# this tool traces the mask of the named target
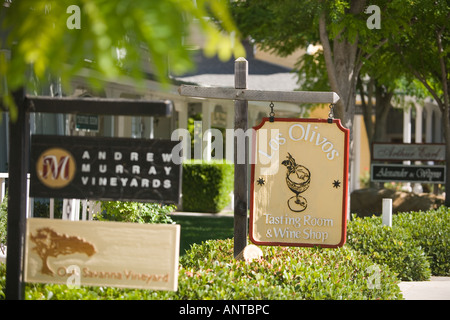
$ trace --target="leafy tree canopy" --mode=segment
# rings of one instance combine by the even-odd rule
[[[162,83],[167,83],[169,71],[175,73],[185,72],[192,67],[188,46],[183,45],[194,20],[199,25],[206,38],[205,54],[210,55],[218,54],[221,59],[227,60],[232,56],[244,56],[245,52],[239,40],[239,36],[229,12],[227,0],[159,0],[143,1],[113,0],[7,0],[1,8],[0,16],[3,21],[1,27],[2,33],[6,35],[1,47],[11,49],[11,54],[8,58],[4,50],[0,56],[0,78],[3,83],[0,89],[4,105],[12,106],[11,92],[20,87],[31,85],[30,73],[39,80],[51,75],[59,77],[64,85],[68,85],[71,77],[86,66],[107,78],[115,78],[126,75],[136,80],[146,79],[142,66],[144,59],[149,60],[155,75]],[[219,24],[211,22],[208,17],[213,17]],[[13,118],[15,114],[11,108]]]

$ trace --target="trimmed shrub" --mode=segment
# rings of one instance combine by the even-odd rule
[[[403,297],[397,285],[398,281],[393,272],[385,267],[380,268],[380,286],[371,289],[369,279],[373,274],[370,270],[375,265],[372,261],[349,247],[334,249],[279,247],[261,247],[264,254],[263,258],[250,263],[233,260],[233,239],[225,240],[212,240],[193,245],[189,251],[181,259],[180,279],[178,291],[173,293],[165,292],[154,292],[154,299],[265,299],[271,300],[280,299],[297,299],[316,300],[331,299],[335,300],[360,299],[399,299]]]
[[[105,221],[131,222],[144,223],[159,223],[170,224],[174,223],[171,217],[167,216],[177,208],[173,205],[162,205],[154,203],[126,202],[118,201],[101,201],[100,204],[102,212],[94,217],[96,220]]]
[[[4,263],[0,263],[0,300],[4,300],[6,298],[5,295],[4,289],[6,286],[6,266]]]
[[[450,276],[450,208],[443,206],[436,210],[414,212],[397,214],[393,216],[393,225],[396,227],[406,229],[412,238],[424,251],[430,264],[432,274],[438,276]]]
[[[427,280],[431,277],[430,265],[423,250],[410,236],[407,230],[400,228],[390,227],[382,225],[381,217],[372,217],[358,218],[353,214],[353,219],[348,223],[347,230],[347,244],[356,250],[366,255],[376,263],[381,265],[385,265],[398,274],[399,279],[406,281],[420,281]]]
[[[203,162],[194,160],[183,163],[182,194],[183,211],[198,212],[217,213],[224,209],[231,201],[230,194],[234,187],[234,165],[221,161]]]
[[[7,234],[7,221],[8,203],[7,198],[8,200],[8,195],[6,191],[5,197],[0,204],[0,244],[6,244]]]
[[[223,300],[256,299],[290,299],[321,300],[325,299],[342,300],[378,299],[389,300],[403,299],[396,276],[388,267],[376,265],[367,257],[347,246],[337,249],[270,247],[262,247],[264,258],[249,263],[233,259],[233,240],[210,240],[193,246],[180,260],[178,292],[123,289],[99,287],[82,287],[70,290],[66,285],[27,284],[26,299],[159,299],[191,299],[219,299]],[[379,284],[374,279],[374,267],[379,269]]]

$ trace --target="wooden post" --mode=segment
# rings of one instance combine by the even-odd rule
[[[9,125],[10,129],[9,142],[10,147],[9,166],[8,212],[7,229],[7,246],[8,250],[6,262],[6,286],[5,295],[7,300],[24,300],[23,259],[24,242],[26,230],[27,190],[27,175],[29,164],[29,136],[30,132],[29,123],[29,114],[25,107],[24,100],[25,95],[22,88],[14,94],[16,104],[18,111],[18,117],[14,123],[11,119]]]
[[[247,216],[248,202],[248,195],[247,191],[248,179],[247,171],[248,165],[248,144],[245,140],[245,160],[243,164],[238,162],[238,152],[242,152],[244,150],[238,150],[236,141],[235,140],[234,149],[234,234],[234,257],[237,257],[242,250],[247,246],[247,236],[248,220]],[[235,131],[241,128],[244,132],[247,130],[248,108],[248,100],[235,100],[235,114],[234,127]],[[248,61],[242,57],[235,60],[235,89],[247,89]]]
[[[248,125],[248,101],[286,102],[303,103],[330,103],[334,104],[338,102],[340,98],[335,92],[285,91],[247,90],[248,63],[246,59],[242,58],[238,58],[235,62],[235,88],[221,87],[208,87],[181,85],[178,90],[181,96],[208,98],[235,100],[235,114],[234,127],[236,135],[236,130],[241,129],[246,133]],[[236,258],[243,251],[247,244],[247,235],[248,223],[247,212],[249,200],[248,199],[248,169],[249,161],[248,142],[246,141],[244,150],[238,150],[236,140],[234,146],[234,169],[235,167],[234,182],[234,257]],[[245,151],[244,157],[237,151],[241,152]],[[245,158],[243,164],[241,158]]]

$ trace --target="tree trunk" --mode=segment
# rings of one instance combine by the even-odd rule
[[[356,82],[360,69],[360,65],[357,61],[358,49],[358,36],[351,43],[344,37],[342,32],[333,39],[333,48],[331,48],[330,41],[326,27],[326,14],[323,10],[319,18],[319,33],[321,42],[330,85],[331,89],[339,95],[340,99],[334,109],[334,113],[335,117],[341,120],[343,126],[350,130],[349,139],[349,162],[352,163],[353,159],[353,122],[355,111]],[[360,14],[364,9],[366,0],[353,0],[348,11],[352,14]],[[351,175],[351,166],[349,166],[349,178]],[[352,191],[350,186],[350,192]]]
[[[372,117],[373,113],[373,106],[372,102],[373,92],[373,81],[374,80],[370,79],[365,89],[361,79],[358,75],[357,88],[359,92],[361,101],[361,105],[367,138],[368,138],[369,152],[370,156],[372,151],[370,147],[372,143],[373,139],[374,131],[374,125]],[[367,103],[366,100],[366,94],[367,96]]]
[[[386,133],[387,119],[389,112],[392,107],[391,100],[394,94],[393,90],[386,89],[385,87],[378,85],[375,81],[375,89],[376,103],[375,110],[376,114],[375,119],[375,126],[374,133],[372,141],[375,142],[386,142]]]
[[[368,139],[370,159],[372,154],[372,143],[377,142],[386,142],[386,135],[387,117],[392,106],[391,102],[394,92],[385,88],[384,86],[378,84],[376,80],[370,79],[367,85],[367,89],[366,91],[361,80],[358,76],[357,86],[361,97],[362,108],[366,130],[366,132]],[[374,93],[375,90],[375,123],[373,120],[373,109],[372,100]],[[370,188],[379,188],[380,183],[370,181]],[[367,104],[365,100],[366,92],[367,90]]]
[[[444,128],[444,135],[446,143],[446,169],[445,198],[444,204],[448,207],[450,207],[450,109],[450,82],[448,78],[449,70],[447,65],[448,61],[445,60],[448,55],[444,55],[444,50],[442,42],[444,28],[436,33],[436,43],[438,48],[439,58],[439,62],[441,74],[442,87],[443,95],[440,106],[442,112]]]
[[[450,105],[447,103],[442,113],[443,119],[444,128],[444,132],[446,151],[446,173],[445,192],[445,196],[444,205],[448,207],[450,207],[450,110],[449,112]]]

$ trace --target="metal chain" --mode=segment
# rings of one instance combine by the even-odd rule
[[[329,109],[328,119],[328,123],[332,123],[334,118],[334,104],[330,104],[329,107],[330,111]]]
[[[270,118],[269,119],[270,122],[274,122],[274,118],[275,114],[273,109],[274,107],[274,105],[272,101],[269,106],[271,110],[269,114]]]

